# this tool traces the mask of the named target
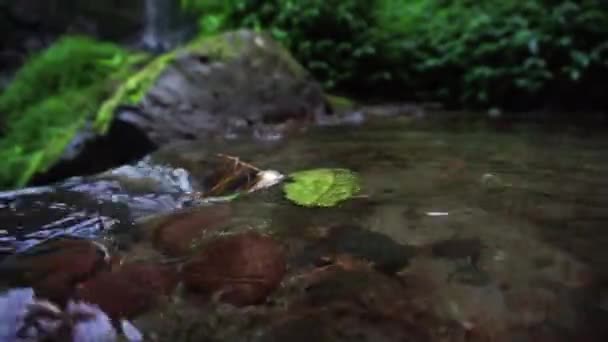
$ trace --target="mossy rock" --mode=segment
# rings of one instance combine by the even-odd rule
[[[264,34],[247,31],[237,31],[214,36],[200,37],[182,47],[155,57],[128,51],[116,45],[81,37],[65,37],[25,64],[0,99],[0,112],[3,116],[6,132],[0,143],[0,155],[6,161],[0,169],[0,187],[22,187],[35,175],[46,171],[62,157],[68,145],[89,119],[93,120],[94,134],[105,134],[118,113],[125,107],[138,109],[131,112],[131,123],[157,146],[185,138],[194,139],[207,132],[224,133],[245,127],[254,128],[291,119],[307,121],[325,111],[325,102],[321,88],[284,48]]]
[[[325,114],[325,101],[321,87],[299,63],[295,61],[288,51],[265,34],[243,30],[212,36],[204,36],[196,39],[185,46],[158,57],[139,72],[131,76],[102,107],[97,117],[96,127],[105,132],[110,117],[123,105],[137,106],[137,111],[129,113],[131,121],[142,130],[157,145],[183,139],[193,139],[207,132],[217,133],[234,132],[244,128],[252,130],[268,124],[277,124],[291,119],[309,121],[317,115]]]

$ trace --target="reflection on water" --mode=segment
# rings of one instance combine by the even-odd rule
[[[358,127],[328,127],[315,129],[280,145],[256,145],[236,142],[181,145],[158,153],[155,158],[186,169],[203,185],[207,174],[205,156],[218,152],[237,156],[260,167],[286,172],[319,167],[346,167],[361,173],[364,196],[330,209],[299,208],[283,199],[279,188],[240,198],[230,205],[231,223],[218,228],[221,236],[232,229],[255,230],[273,235],[287,248],[289,272],[281,286],[266,304],[250,309],[227,308],[194,300],[176,301],[140,318],[135,324],[157,340],[197,340],[208,337],[229,340],[281,340],[307,337],[317,340],[359,340],[530,341],[600,341],[607,337],[608,304],[608,179],[608,138],[584,137],[526,129],[497,132],[488,128],[455,129],[435,128],[396,117]],[[181,213],[178,219],[166,222],[177,222],[191,233],[196,224],[188,223],[188,214]],[[134,246],[135,254],[149,247]],[[207,223],[201,213],[191,216]],[[181,234],[169,231],[176,240]]]

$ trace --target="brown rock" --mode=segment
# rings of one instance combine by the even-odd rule
[[[273,239],[253,232],[249,232],[222,238],[211,242],[183,266],[182,275],[185,286],[191,291],[209,295],[217,294],[220,300],[239,306],[257,304],[263,301],[279,284],[285,272],[286,262],[283,248]]]
[[[84,281],[108,265],[110,259],[106,249],[100,244],[87,240],[69,237],[61,237],[47,242],[33,248],[25,253],[14,255],[4,260],[0,266],[0,275],[5,279],[14,279],[18,286],[30,286],[35,289],[37,296],[50,299],[59,303],[65,302],[72,292],[77,283]]]
[[[181,256],[189,254],[192,250],[193,245],[207,232],[217,229],[227,222],[231,213],[230,206],[226,205],[214,205],[214,206],[199,208],[194,211],[181,212],[163,219],[154,229],[153,243],[158,249],[170,256]]]
[[[77,291],[77,298],[86,302],[96,304],[112,318],[132,318],[149,310],[159,303],[163,296],[169,295],[175,288],[177,284],[177,271],[171,266],[149,263],[133,263],[120,266],[117,270],[102,272],[92,279],[80,285]]]

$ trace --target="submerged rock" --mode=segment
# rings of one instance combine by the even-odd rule
[[[314,263],[318,262],[321,258],[342,255],[350,255],[368,261],[377,269],[387,273],[394,273],[407,266],[410,258],[414,256],[416,252],[414,247],[400,244],[383,234],[367,230],[357,226],[351,225],[337,225],[328,228],[325,236],[319,240],[314,242],[301,253],[296,256],[296,264]]]
[[[148,227],[152,232],[153,236],[152,241],[156,247],[168,255],[173,256],[181,256],[189,254],[199,241],[206,233],[211,232],[219,228],[229,220],[231,212],[230,206],[223,204],[219,204],[178,213],[160,218],[159,222],[152,224],[155,227]]]
[[[5,258],[0,264],[0,274],[5,282],[15,286],[26,286],[34,288],[38,297],[50,299],[59,303],[65,303],[78,283],[87,279],[108,265],[109,261],[109,252],[100,244],[82,239],[64,237],[48,241],[24,253],[18,254]]]
[[[280,283],[286,270],[286,263],[283,249],[274,239],[252,232],[219,238],[210,242],[202,248],[200,252],[184,265],[181,273],[186,288],[192,292],[199,293],[209,296],[216,295],[222,301],[238,306],[243,306],[261,303]]]
[[[78,287],[76,297],[80,300],[97,305],[113,319],[124,318],[133,318],[153,308],[161,302],[162,298],[171,294],[177,285],[177,272],[173,266],[150,263],[133,263],[120,266],[118,269],[101,273]]]

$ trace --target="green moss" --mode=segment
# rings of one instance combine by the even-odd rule
[[[152,86],[158,77],[168,64],[174,59],[175,53],[171,52],[157,58],[148,64],[138,72],[126,79],[108,99],[103,102],[97,113],[94,125],[95,129],[101,133],[105,133],[108,129],[114,114],[119,105],[134,104],[138,103]]]
[[[41,53],[32,57],[17,74],[14,80],[0,97],[0,112],[4,115],[5,133],[0,142],[0,157],[3,161],[0,171],[0,187],[12,187],[25,185],[35,173],[46,170],[57,160],[80,127],[110,93],[112,88],[126,78],[135,64],[143,60],[145,56],[141,54],[133,54],[113,44],[100,42],[84,37],[65,37]]]

